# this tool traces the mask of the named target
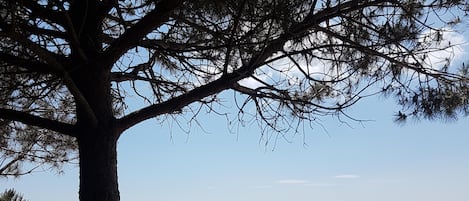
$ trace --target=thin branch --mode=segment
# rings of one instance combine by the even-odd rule
[[[442,73],[433,69],[432,70],[436,72],[425,71],[429,69],[420,67],[419,64],[412,64],[406,63],[402,61],[397,60],[388,55],[387,54],[370,49],[369,47],[363,46],[352,40],[348,38],[323,27],[318,26],[315,28],[329,35],[345,42],[353,46],[363,52],[372,55],[380,57],[392,63],[415,71],[432,77],[438,79],[448,79],[450,78],[464,80],[468,80],[468,78],[456,74],[448,73]]]
[[[166,85],[174,87],[175,90],[181,91],[185,92],[187,90],[185,88],[180,86],[180,84],[164,80],[162,78],[160,79],[151,78],[145,77],[130,73],[119,73],[115,72],[111,74],[111,81],[119,83],[121,82],[132,81],[140,80],[141,81],[145,81],[153,84],[162,85]]]
[[[2,163],[3,167],[0,167],[0,176],[7,176],[11,175],[7,173],[3,173],[7,170],[14,164],[19,161],[23,159],[23,155],[18,155],[20,156],[17,156],[6,164],[4,166]]]
[[[65,22],[63,18],[63,12],[48,9],[40,5],[35,1],[20,1],[22,5],[31,10],[31,16],[49,20],[50,21],[58,24],[64,27],[65,23]]]
[[[233,25],[227,44],[228,45],[227,48],[225,55],[223,70],[223,74],[227,74],[228,73],[228,69],[229,63],[231,59],[231,52],[233,47],[234,37],[235,39],[235,34],[238,28],[240,20],[240,18],[246,2],[246,0],[244,0],[239,7],[235,17],[234,17],[233,21],[234,21]]]
[[[253,89],[242,86],[236,83],[233,88],[236,91],[243,94],[248,95],[254,98],[265,98],[282,101],[287,101],[292,103],[293,104],[297,103],[298,104],[310,105],[321,109],[328,110],[339,110],[344,108],[343,106],[339,105],[335,107],[328,107],[317,104],[315,104],[310,101],[299,99],[295,99],[287,94],[278,89],[272,88],[267,88],[280,94],[269,93],[263,92],[260,90],[263,88]]]

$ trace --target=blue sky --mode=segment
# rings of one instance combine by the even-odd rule
[[[418,122],[410,121],[403,125],[394,124],[392,114],[398,109],[391,100],[375,97],[364,100],[349,111],[354,117],[373,120],[361,124],[352,122],[348,125],[342,124],[333,118],[325,118],[321,122],[325,128],[308,129],[304,137],[299,135],[289,139],[292,141],[279,140],[276,145],[260,143],[260,131],[255,125],[242,128],[236,133],[228,131],[225,120],[214,115],[202,115],[200,120],[203,124],[204,131],[195,127],[189,135],[178,129],[158,126],[151,120],[132,128],[119,141],[119,175],[121,200],[158,201],[191,201],[195,200],[214,201],[222,200],[233,201],[256,201],[260,200],[279,201],[293,200],[298,201],[318,200],[323,201],[414,201],[418,200],[433,201],[467,201],[469,194],[466,189],[469,184],[469,118],[462,118],[455,122]],[[70,166],[65,169],[65,173],[61,175],[48,172],[37,173],[16,179],[1,180],[1,188],[14,187],[31,201],[49,201],[78,200],[78,171],[76,167]]]

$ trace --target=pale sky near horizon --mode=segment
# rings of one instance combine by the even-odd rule
[[[290,136],[289,141],[279,138],[276,142],[272,139],[267,146],[260,140],[260,130],[255,124],[230,130],[225,119],[213,114],[201,115],[199,120],[202,124],[203,130],[195,125],[188,136],[175,125],[158,126],[152,119],[130,129],[121,137],[118,147],[118,160],[119,184],[122,201],[298,201],[469,201],[469,117],[462,117],[457,121],[450,122],[422,120],[418,122],[410,120],[405,124],[396,124],[393,120],[393,114],[399,109],[391,98],[371,97],[361,101],[347,112],[356,118],[370,120],[360,123],[348,120],[349,124],[341,123],[335,117],[324,117],[312,129],[307,128],[303,135]],[[49,172],[40,172],[14,179],[0,179],[0,191],[13,187],[29,201],[78,201],[78,170],[76,166],[67,166],[61,175]],[[459,35],[455,38],[460,41],[468,41]],[[460,51],[460,55],[467,55],[467,51]],[[233,101],[229,97],[226,102]]]
[[[328,201],[467,201],[469,197],[467,189],[469,185],[469,118],[460,118],[457,122],[427,121],[410,121],[403,125],[394,124],[392,115],[397,109],[392,101],[376,97],[361,102],[349,112],[358,118],[374,120],[361,124],[352,122],[348,125],[338,123],[337,119],[327,118],[322,121],[324,128],[307,129],[306,136],[295,136],[290,143],[280,139],[275,146],[259,143],[259,129],[253,125],[239,130],[237,134],[228,132],[225,120],[212,115],[200,116],[205,132],[195,128],[189,136],[177,129],[173,129],[171,137],[167,128],[152,125],[152,121],[148,121],[128,131],[119,141],[119,175],[121,200],[155,201],[191,201],[195,200],[212,201],[224,200],[231,201],[257,201],[261,200],[278,201],[309,201],[313,200]],[[78,171],[76,167],[67,167],[63,175],[45,172],[25,176],[18,179],[0,180],[1,189],[12,187],[23,194],[30,201],[78,201]]]

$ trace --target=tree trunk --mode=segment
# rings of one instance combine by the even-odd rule
[[[117,165],[117,152],[116,148],[118,135],[113,128],[104,128],[103,127],[96,129],[87,129],[78,140],[79,147],[80,184],[79,197],[80,201],[119,201],[120,197],[118,188]]]

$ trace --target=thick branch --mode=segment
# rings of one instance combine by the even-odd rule
[[[0,59],[1,61],[11,65],[11,66],[15,66],[26,69],[27,70],[33,72],[44,73],[57,74],[56,70],[53,69],[48,65],[40,62],[28,60],[26,59],[20,58],[16,56],[2,52],[0,52]]]
[[[7,36],[16,41],[26,48],[33,52],[37,56],[44,60],[48,64],[52,70],[57,72],[58,76],[63,78],[65,84],[70,92],[74,97],[78,105],[82,106],[85,110],[88,116],[92,121],[92,123],[96,124],[97,120],[96,116],[94,112],[91,108],[88,102],[85,98],[72,79],[64,66],[64,62],[60,61],[63,60],[60,56],[53,53],[35,43],[29,39],[22,36],[16,33],[12,33]]]
[[[157,116],[163,114],[168,114],[175,111],[179,111],[184,107],[192,103],[202,100],[202,99],[233,87],[239,80],[246,78],[253,74],[255,70],[264,64],[265,60],[272,56],[275,52],[282,51],[285,43],[290,40],[298,37],[310,30],[315,28],[321,23],[335,17],[343,10],[347,10],[348,11],[363,8],[365,6],[376,5],[387,1],[379,0],[381,1],[373,1],[366,4],[360,4],[359,1],[353,1],[335,6],[316,13],[311,13],[301,22],[292,26],[283,34],[276,39],[269,41],[267,41],[264,49],[253,56],[249,62],[231,73],[226,74],[218,79],[207,84],[199,87],[179,96],[158,104],[151,105],[142,109],[129,114],[118,120],[118,125],[122,126],[119,130],[123,131],[140,122]]]
[[[117,60],[127,51],[131,48],[136,46],[142,39],[144,37],[152,31],[163,24],[168,21],[170,14],[179,6],[183,3],[183,0],[163,0],[156,5],[154,10],[149,13],[138,22],[129,29],[120,37],[111,43],[109,47],[104,54],[103,58],[104,62],[109,63],[113,63]]]
[[[29,25],[25,25],[20,27],[22,28],[22,29],[27,31],[27,33],[30,33],[35,35],[48,36],[52,38],[52,37],[56,39],[64,39],[64,40],[68,39],[66,34],[64,32],[50,29],[36,27]]]
[[[190,104],[201,100],[206,97],[216,94],[227,89],[230,89],[236,82],[249,76],[253,73],[255,69],[259,67],[262,62],[276,52],[281,50],[287,39],[282,37],[278,39],[271,41],[265,49],[252,58],[249,63],[236,70],[231,73],[223,75],[222,77],[205,85],[199,87],[179,96],[158,104],[151,105],[140,110],[134,112],[119,119],[117,125],[120,125],[120,130],[123,131],[142,121],[155,117],[162,114],[168,114],[177,111]]]
[[[341,15],[344,13],[348,13],[357,10],[371,6],[376,6],[388,2],[392,2],[395,0],[383,0],[367,1],[353,0],[344,3],[340,3],[334,6],[326,8],[315,13],[313,12],[315,8],[311,8],[311,12],[306,17],[303,22],[298,24],[293,29],[289,29],[291,34],[298,34],[303,33],[308,30],[313,26],[318,25],[323,22],[325,22]]]
[[[28,125],[35,126],[46,129],[58,132],[72,137],[76,137],[77,133],[76,132],[75,126],[70,124],[65,123],[54,120],[44,118],[23,112],[20,112],[15,110],[0,108],[0,118],[13,121],[17,121]]]
[[[142,109],[129,114],[119,119],[117,125],[121,126],[120,130],[123,131],[142,121],[155,117],[162,114],[166,114],[181,110],[184,107],[194,102],[201,100],[206,97],[216,94],[231,87],[233,83],[239,80],[239,75],[235,74],[228,74],[215,81],[209,83],[200,87],[196,88],[189,92],[164,102],[146,107]]]
[[[194,43],[182,43],[170,42],[159,39],[146,39],[141,41],[140,41],[138,45],[145,48],[156,50],[168,50],[174,52],[191,52],[209,50],[223,48],[227,48],[228,46],[227,44],[223,44],[215,46],[207,46],[206,43],[208,41],[202,41]],[[239,44],[242,45],[244,44]]]

